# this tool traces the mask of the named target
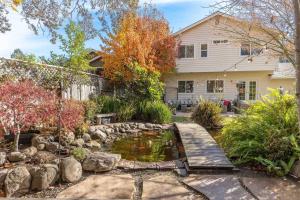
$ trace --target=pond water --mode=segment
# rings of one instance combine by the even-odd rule
[[[171,131],[165,131],[160,133],[153,131],[147,131],[137,136],[131,136],[115,141],[110,148],[110,152],[114,153],[121,154],[123,160],[124,159],[136,161],[151,162],[165,161],[169,161],[178,159],[184,156],[183,146],[177,140],[173,132]]]

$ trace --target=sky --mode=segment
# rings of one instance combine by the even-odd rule
[[[14,49],[19,48],[25,53],[30,54],[30,53],[34,54],[38,56],[49,56],[50,51],[60,53],[59,44],[51,44],[49,35],[45,34],[36,35],[30,30],[25,22],[20,15],[16,12],[11,12],[9,15],[9,19],[12,25],[12,30],[3,34],[4,33],[0,33],[0,57],[4,57],[9,58]],[[197,21],[210,14],[211,10],[208,6],[215,0],[142,0],[142,2],[148,2],[150,1],[157,6],[158,9],[163,13],[165,17],[169,22],[172,31],[175,32]],[[97,37],[96,39],[90,40],[85,43],[87,48],[99,49],[100,41]]]

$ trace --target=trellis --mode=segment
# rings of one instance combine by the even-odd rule
[[[94,74],[82,72],[75,72],[62,67],[44,64],[31,63],[29,62],[13,59],[0,58],[0,79],[10,78],[19,79],[17,80],[25,79],[29,79],[33,81],[37,84],[42,86],[48,89],[58,89],[61,84],[66,84],[68,81],[68,85],[65,90],[63,95],[68,98],[73,98],[79,100],[83,100],[87,99],[89,95],[94,94],[100,93],[101,90],[102,80],[99,76]]]

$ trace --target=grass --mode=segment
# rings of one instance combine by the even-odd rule
[[[180,116],[173,116],[172,118],[172,122],[181,122],[179,123],[186,122],[192,122],[192,119],[188,117]]]

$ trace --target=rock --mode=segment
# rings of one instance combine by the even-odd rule
[[[37,164],[55,163],[57,163],[58,158],[53,153],[45,151],[41,151],[37,152],[33,159],[33,161]]]
[[[5,192],[7,197],[19,197],[28,192],[30,187],[31,181],[31,176],[29,172],[26,168],[25,166],[19,166],[9,171],[6,177],[4,182],[4,186]]]
[[[146,128],[144,124],[140,123],[138,125],[138,129],[145,129]]]
[[[92,140],[91,142],[90,140],[91,147],[90,147],[93,151],[97,151],[101,149],[101,144],[94,140]]]
[[[62,180],[66,182],[72,183],[73,182],[79,181],[82,175],[82,168],[81,163],[76,160],[76,159],[72,157],[67,157],[69,158],[64,158],[61,163],[61,172]]]
[[[8,171],[8,169],[4,169],[0,170],[0,188],[3,188],[5,179],[7,175]]]
[[[64,145],[68,144],[71,144],[75,139],[75,134],[72,132],[66,132],[64,133],[63,133],[61,137],[62,143],[66,144]]]
[[[125,133],[127,131],[123,128],[121,128],[118,130],[122,133]]]
[[[153,129],[153,124],[149,123],[146,123],[145,126],[146,128]]]
[[[48,187],[52,185],[58,180],[59,176],[59,170],[57,165],[50,164],[46,164],[42,166],[32,175],[32,180],[31,189],[33,190],[37,190],[39,191],[47,189]]]
[[[107,139],[107,135],[105,133],[100,130],[96,130],[92,136],[93,139],[100,139],[101,141],[105,141]]]
[[[0,152],[0,165],[3,165],[6,161],[7,156],[6,152]]]
[[[300,178],[300,160],[299,160],[295,162],[293,167],[291,171],[291,175],[297,178]]]
[[[96,172],[100,172],[109,171],[113,169],[120,160],[121,159],[121,155],[117,154],[113,154],[101,152],[96,152],[94,153],[89,155],[84,161],[82,166],[83,168],[83,170]]]
[[[83,139],[81,138],[77,139],[72,143],[72,144],[78,147],[82,147],[84,144],[85,143]]]
[[[56,152],[59,148],[60,146],[58,142],[50,142],[46,144],[46,150],[52,152]]]
[[[82,139],[85,141],[83,142],[87,142],[91,141],[91,136],[89,134],[85,133],[84,135],[83,133]]]
[[[36,147],[32,146],[30,147],[29,147],[23,150],[23,152],[27,157],[31,157],[35,155],[37,152],[38,151]]]
[[[96,132],[96,130],[97,130],[95,126],[90,126],[88,129],[89,134],[94,134],[92,133]]]
[[[7,156],[8,160],[11,162],[17,162],[22,161],[26,159],[26,155],[24,153],[18,152],[10,152]]]
[[[163,126],[159,124],[156,124],[155,127],[155,129],[163,129]]]
[[[114,132],[115,131],[111,128],[107,128],[105,131],[107,135],[113,134]]]
[[[37,148],[38,150],[42,150],[46,147],[45,146],[48,142],[48,141],[45,137],[40,135],[35,135],[37,136],[33,137],[31,141],[32,145],[33,146]]]

